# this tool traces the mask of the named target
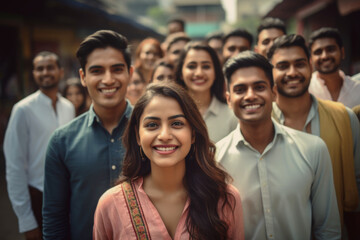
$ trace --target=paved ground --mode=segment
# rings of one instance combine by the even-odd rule
[[[24,240],[23,235],[18,233],[18,225],[17,218],[13,210],[10,202],[8,197],[5,176],[5,166],[4,159],[2,151],[0,151],[0,240]]]

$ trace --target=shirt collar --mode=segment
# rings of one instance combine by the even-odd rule
[[[236,144],[239,146],[241,145],[239,144],[251,146],[245,139],[241,132],[240,127],[241,123],[239,124],[238,124],[234,133],[233,139]],[[284,130],[279,123],[277,123],[273,118],[272,121],[274,128],[275,134],[274,132],[274,137],[271,143],[269,143],[269,145],[274,143],[276,140],[278,136],[283,135],[285,134]]]
[[[99,123],[101,123],[100,119],[95,112],[93,108],[93,104],[91,104],[91,105],[88,112],[89,112],[88,117],[88,127],[89,127],[94,124],[95,121]],[[133,107],[132,106],[128,100],[126,100],[126,108],[124,113],[120,119],[119,122],[120,123],[124,117],[124,116],[128,119],[130,118],[132,111]]]
[[[52,105],[52,100],[45,94],[39,89],[36,93],[38,94],[38,98],[42,101],[49,105]],[[57,93],[57,104],[59,100],[62,97],[60,93]]]
[[[314,119],[316,114],[318,110],[318,102],[316,98],[316,97],[311,94],[310,95],[310,96],[312,100],[312,102],[305,125],[306,126]]]
[[[319,80],[324,86],[325,84],[325,80],[319,77],[318,71],[316,71],[312,73],[312,79],[314,79],[314,78]],[[339,70],[339,74],[344,81],[346,77],[346,76],[344,72],[341,70]]]
[[[275,118],[278,119],[281,124],[284,124],[285,119],[283,114],[282,112],[275,101],[274,101],[272,105],[273,109],[272,107],[272,114],[274,114]]]
[[[311,100],[312,98],[312,102],[307,118],[306,123],[305,123],[303,131],[305,131],[306,126],[314,119],[318,110],[318,102],[316,98],[311,94],[310,93]],[[275,116],[279,121],[279,123],[283,125],[285,121],[285,118],[281,110],[276,103],[277,102],[273,102],[273,113]]]
[[[205,114],[203,115],[205,116],[209,115],[211,113],[215,115],[218,115],[220,111],[223,106],[222,106],[220,101],[213,95],[211,102]]]

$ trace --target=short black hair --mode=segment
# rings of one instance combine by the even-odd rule
[[[181,32],[177,32],[177,33],[170,34],[167,40],[168,40],[168,43],[166,51],[169,51],[172,45],[180,41],[185,41],[187,43],[191,41],[190,37],[188,37],[185,33]]]
[[[258,37],[261,31],[265,29],[269,29],[274,28],[282,31],[284,34],[285,35],[287,34],[286,29],[285,23],[280,19],[279,18],[267,17],[269,18],[264,18],[261,22],[258,28],[257,29],[257,43],[258,41]]]
[[[170,69],[174,72],[175,66],[167,60],[163,58],[164,59],[159,59],[156,63],[155,61],[155,65],[152,72],[150,80],[150,83],[154,81],[154,75],[157,69],[158,68],[162,66]],[[175,73],[174,74],[175,76]]]
[[[323,27],[323,28],[318,29],[310,34],[309,45],[310,50],[313,44],[317,39],[324,38],[331,38],[335,39],[336,43],[338,44],[339,48],[342,48],[343,46],[343,42],[341,36],[341,35],[338,29],[334,28],[327,27]]]
[[[76,55],[85,74],[85,64],[86,66],[88,56],[96,49],[101,48],[103,49],[107,47],[111,47],[117,49],[122,53],[128,69],[129,70],[131,66],[131,55],[130,51],[128,47],[128,41],[126,37],[114,31],[110,30],[100,30],[85,38],[85,40],[81,43],[79,48],[77,51]]]
[[[229,59],[225,64],[223,68],[224,74],[227,80],[228,89],[230,87],[231,79],[231,77],[235,71],[242,68],[253,67],[257,67],[263,70],[270,83],[271,89],[274,85],[274,84],[272,72],[273,67],[270,63],[265,57],[258,53],[253,52],[253,51],[248,50],[246,51],[240,52],[239,54],[234,57]]]
[[[253,41],[253,37],[248,31],[244,29],[239,28],[234,30],[233,30],[224,35],[223,40],[223,45],[225,44],[227,40],[231,37],[241,37],[247,39],[251,47]]]
[[[168,24],[173,23],[177,23],[181,25],[184,30],[185,28],[185,21],[183,19],[179,18],[172,18],[168,20],[167,23]]]
[[[267,54],[267,56],[269,60],[270,61],[274,54],[277,49],[282,48],[287,48],[295,46],[299,47],[303,49],[309,61],[310,55],[309,51],[306,45],[305,39],[300,35],[292,34],[289,35],[284,35],[279,37],[275,40],[273,44],[269,50]]]
[[[40,57],[44,57],[53,56],[55,59],[56,63],[58,67],[58,68],[62,68],[62,66],[59,56],[55,53],[48,51],[42,51],[38,53],[37,53],[33,59],[35,60],[35,58]]]
[[[223,32],[219,31],[215,32],[213,32],[207,35],[206,38],[206,42],[208,43],[211,41],[209,40],[215,39],[220,40],[222,41],[224,34]]]

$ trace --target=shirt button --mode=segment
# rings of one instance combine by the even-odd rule
[[[115,170],[116,168],[116,166],[114,165],[112,165],[112,170]]]
[[[270,213],[270,209],[267,209],[267,212]]]
[[[114,139],[112,137],[111,142],[114,143]]]
[[[272,235],[270,233],[269,237],[272,238]]]

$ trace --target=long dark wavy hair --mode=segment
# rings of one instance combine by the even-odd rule
[[[176,83],[177,83],[185,88],[187,88],[185,84],[183,79],[182,70],[186,56],[190,50],[199,50],[206,51],[210,56],[214,67],[215,77],[213,84],[210,89],[211,95],[215,95],[216,98],[221,102],[226,103],[225,92],[225,81],[221,66],[222,66],[216,53],[214,49],[209,46],[206,42],[196,41],[192,41],[187,44],[179,59],[178,64],[175,71],[175,79]]]
[[[232,209],[236,206],[231,206],[230,202],[234,202],[234,196],[228,192],[227,183],[231,178],[226,172],[218,167],[214,159],[215,149],[214,144],[210,141],[205,123],[196,105],[192,99],[183,88],[174,83],[151,83],[146,89],[144,94],[135,105],[127,127],[123,136],[123,143],[126,149],[122,171],[122,175],[119,180],[119,183],[148,175],[151,171],[150,160],[142,161],[136,135],[139,131],[140,118],[145,108],[155,96],[159,96],[168,97],[176,100],[179,104],[190,125],[195,136],[195,141],[189,153],[185,159],[186,170],[183,182],[188,194],[190,202],[186,224],[191,239],[210,239],[218,240],[227,238],[228,224],[219,217],[218,210],[218,204],[221,199],[223,201],[222,208],[222,212],[227,205]]]

